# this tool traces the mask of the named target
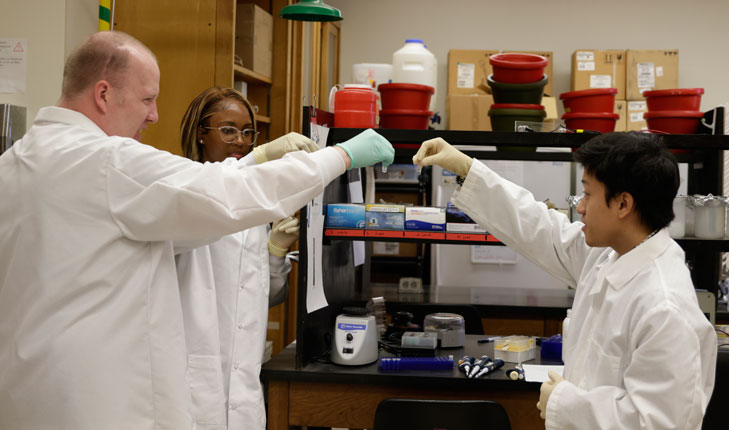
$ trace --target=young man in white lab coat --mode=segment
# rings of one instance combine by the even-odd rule
[[[0,429],[149,430],[177,430],[193,428],[190,393],[186,383],[187,356],[172,242],[209,243],[224,235],[286,217],[322,191],[327,184],[349,168],[392,162],[394,150],[386,140],[324,149],[310,154],[299,151],[260,166],[239,166],[235,163],[199,163],[137,142],[143,129],[157,120],[156,100],[159,90],[159,69],[152,53],[138,41],[120,32],[97,32],[67,58],[61,98],[56,106],[41,109],[28,133],[0,157],[0,299]]]
[[[566,350],[564,378],[553,372],[542,386],[538,407],[548,429],[699,429],[713,389],[717,346],[714,329],[699,308],[682,249],[669,237],[666,228],[673,218],[672,203],[680,183],[676,158],[652,136],[634,133],[612,133],[592,138],[575,153],[575,160],[584,166],[583,184],[585,193],[578,207],[583,222],[570,223],[566,216],[536,201],[530,192],[500,177],[479,161],[470,158],[439,138],[424,142],[412,161],[421,165],[438,165],[466,179],[452,197],[453,203],[502,241],[565,283],[576,287],[569,333],[563,346]]]

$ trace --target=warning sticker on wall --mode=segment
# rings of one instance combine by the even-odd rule
[[[27,42],[25,39],[5,38],[0,38],[0,93],[25,93],[26,83],[26,66]]]

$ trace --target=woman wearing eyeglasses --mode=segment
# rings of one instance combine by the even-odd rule
[[[286,258],[287,250],[298,238],[299,226],[297,218],[289,217],[273,224],[273,228],[263,225],[224,237],[212,244],[179,254],[176,258],[185,326],[188,360],[188,381],[190,385],[197,429],[220,430],[265,429],[266,423],[263,395],[259,376],[265,344],[269,307],[281,303],[288,293],[287,276],[292,266]],[[206,90],[192,101],[181,123],[182,150],[187,158],[202,162],[232,162],[252,165],[280,157],[281,153],[302,149],[309,151],[317,149],[315,142],[294,132],[264,145],[255,146],[259,133],[256,128],[254,110],[249,102],[235,89],[214,87]]]

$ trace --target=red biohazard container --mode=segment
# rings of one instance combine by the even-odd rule
[[[703,113],[700,111],[651,111],[644,112],[643,116],[646,121],[648,129],[652,131],[658,131],[671,134],[695,134],[698,130]]]
[[[334,113],[334,127],[343,128],[377,128],[377,116],[378,110],[376,93],[370,88],[366,87],[357,87],[346,85],[343,89],[334,91],[330,98],[333,98],[333,106],[330,106],[330,110]]]
[[[562,118],[565,122],[567,128],[573,130],[581,129],[582,130],[596,131],[602,133],[609,133],[614,131],[616,123],[619,118],[619,115],[611,112],[571,112],[563,114]]]
[[[647,91],[643,92],[643,96],[645,97],[648,111],[700,111],[701,96],[705,93],[703,88],[692,88],[690,89],[668,89]]]
[[[617,88],[597,88],[595,89],[589,89],[573,91],[560,94],[561,99],[566,113],[575,112],[606,112],[613,113],[615,108],[615,96],[618,92]]]
[[[431,98],[434,93],[434,88],[430,86],[410,83],[388,83],[377,86],[380,93],[382,108],[384,110],[402,109],[411,110],[427,111],[429,107]]]
[[[517,84],[530,83],[542,80],[544,75],[544,70],[548,63],[548,59],[540,55],[516,53],[502,53],[492,55],[488,58],[493,70],[493,79],[497,82]]]
[[[421,110],[397,109],[384,109],[380,111],[380,124],[382,129],[427,129],[430,119],[433,115],[433,111]]]

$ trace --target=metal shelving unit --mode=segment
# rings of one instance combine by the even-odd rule
[[[528,161],[572,161],[572,152],[475,151],[480,146],[505,146],[563,148],[577,148],[595,134],[526,133],[424,130],[396,130],[380,129],[379,133],[393,143],[396,150],[396,162],[409,162],[423,141],[441,136],[452,145],[458,145],[466,154],[483,159],[519,160]],[[717,135],[656,135],[669,149],[690,151],[676,154],[678,162],[689,163],[688,194],[722,194],[723,150],[729,150],[729,136]],[[323,352],[322,331],[330,330],[336,312],[341,309],[342,302],[329,301],[329,309],[325,312],[306,314],[306,270],[299,270],[299,315],[297,323],[297,366],[302,367]],[[708,240],[685,238],[676,241],[683,247],[692,270],[692,278],[696,288],[702,288],[716,293],[720,270],[720,252],[729,251],[729,240]],[[491,240],[480,242],[439,239],[388,238],[383,240],[421,243],[476,244],[501,245],[498,241]],[[327,146],[348,140],[364,130],[358,129],[343,129],[331,128],[328,134]],[[334,246],[350,240],[383,241],[381,237],[362,236],[346,237],[327,234],[324,242]],[[304,116],[304,133],[308,133],[308,124],[311,117],[307,109]],[[302,223],[300,243],[306,243],[306,229]],[[306,255],[302,252],[300,265],[306,268]],[[302,220],[307,215],[302,210]]]

